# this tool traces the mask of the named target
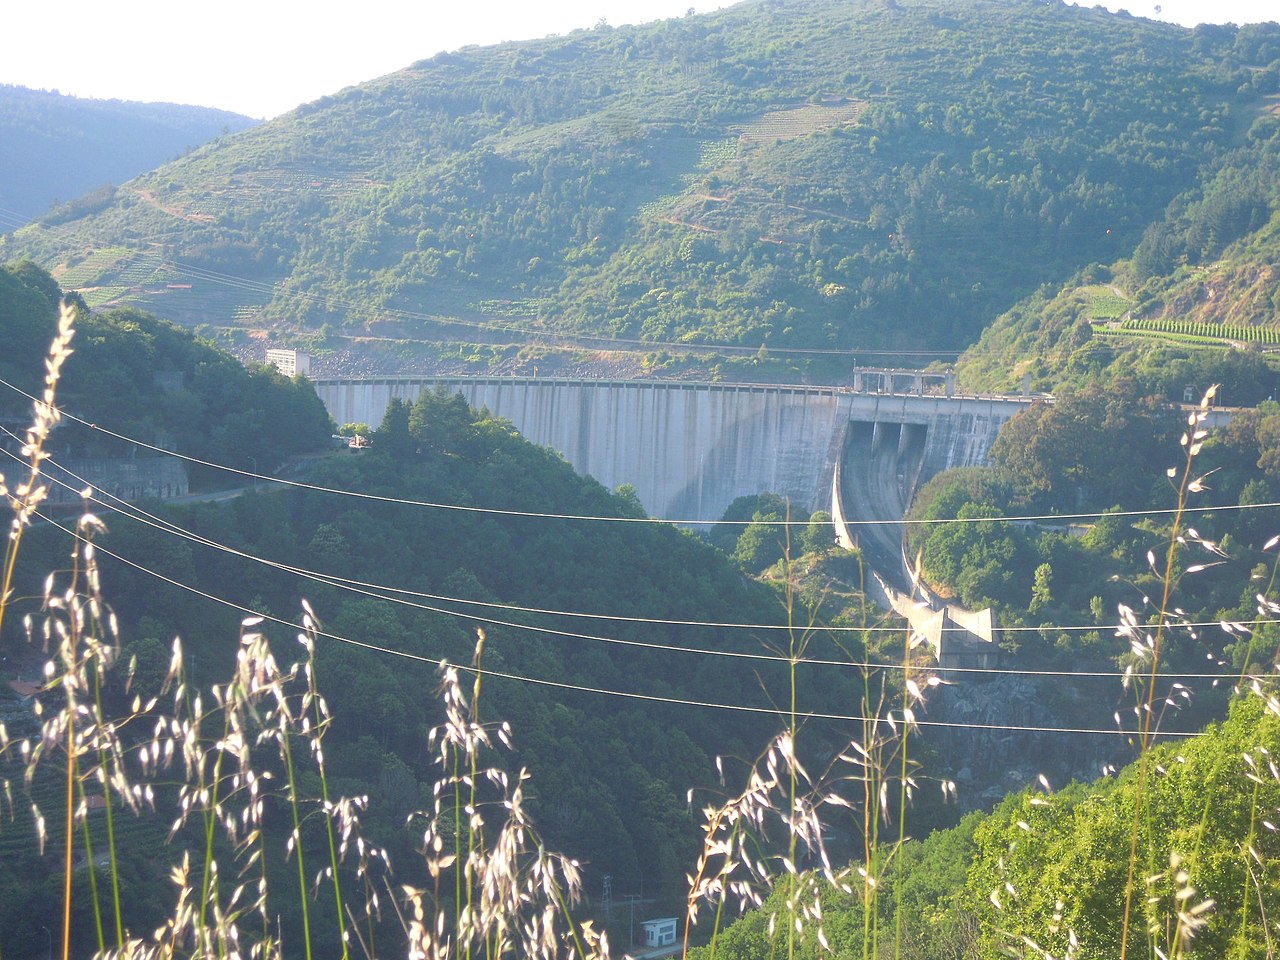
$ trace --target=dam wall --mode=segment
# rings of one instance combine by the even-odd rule
[[[630,482],[650,515],[696,523],[717,520],[736,497],[769,490],[789,497],[798,513],[830,508],[837,467],[849,423],[868,423],[890,443],[901,445],[924,432],[921,478],[948,467],[983,464],[1000,425],[1029,402],[1023,398],[977,398],[853,393],[839,388],[656,381],[597,381],[542,378],[389,378],[354,380],[316,380],[313,385],[335,422],[379,424],[392,397],[412,402],[422,391],[440,388],[462,394],[471,405],[508,420],[531,442],[555,449],[580,472],[611,488]]]

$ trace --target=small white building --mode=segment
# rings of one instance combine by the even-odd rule
[[[288,348],[268,348],[266,352],[266,363],[275,367],[284,375],[288,377],[298,375],[309,376],[311,356],[306,352]]]
[[[670,917],[643,921],[642,925],[644,932],[644,946],[649,947],[659,947],[675,944],[677,932],[678,918]]]

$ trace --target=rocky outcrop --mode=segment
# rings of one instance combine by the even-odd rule
[[[1042,774],[1055,788],[1075,780],[1093,780],[1111,768],[1121,766],[1134,755],[1126,737],[1111,734],[1120,693],[1119,681],[1111,677],[1039,677],[955,673],[946,675],[948,683],[932,690],[924,719],[953,726],[926,727],[925,741],[936,751],[938,768],[927,771],[930,776],[946,776],[957,782],[957,799],[964,809],[989,808],[1007,793],[1034,784]],[[1101,733],[1065,732],[1082,730],[1109,731]]]

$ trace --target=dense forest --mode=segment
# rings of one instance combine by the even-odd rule
[[[46,225],[76,219],[110,204],[117,186],[217,137],[244,129],[253,123],[248,117],[216,109],[175,104],[86,99],[10,85],[0,85],[0,168],[6,173],[0,185],[0,232],[7,232],[39,217]]]
[[[518,330],[751,346],[954,350],[975,340],[988,321],[1042,284],[1060,283],[1087,265],[1129,255],[1141,242],[1157,262],[1181,242],[1143,234],[1167,206],[1253,134],[1280,82],[1280,29],[1273,25],[1185,29],[1094,9],[1022,1],[892,4],[827,0],[781,4],[761,1],[702,16],[444,54],[213,144],[122,186],[106,206],[62,223],[34,226],[9,239],[4,256],[30,255],[94,303],[133,299],[182,322],[422,336],[445,318],[495,327],[466,334],[480,342]],[[1256,195],[1220,216],[1229,231],[1256,224],[1268,210],[1260,173]]]

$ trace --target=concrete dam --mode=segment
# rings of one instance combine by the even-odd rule
[[[424,389],[462,393],[471,405],[508,420],[531,442],[556,449],[578,471],[611,488],[630,482],[651,516],[692,523],[718,520],[735,497],[769,491],[788,496],[800,517],[815,509],[829,509],[838,518],[900,518],[917,484],[945,468],[983,464],[1002,424],[1033,401],[1025,397],[964,397],[906,393],[874,393],[827,387],[651,381],[609,381],[500,377],[382,378],[313,381],[316,391],[337,423],[362,422],[377,427],[392,397],[413,401]],[[863,531],[879,543],[875,553],[896,553],[897,524]],[[901,564],[886,555],[875,563]]]

